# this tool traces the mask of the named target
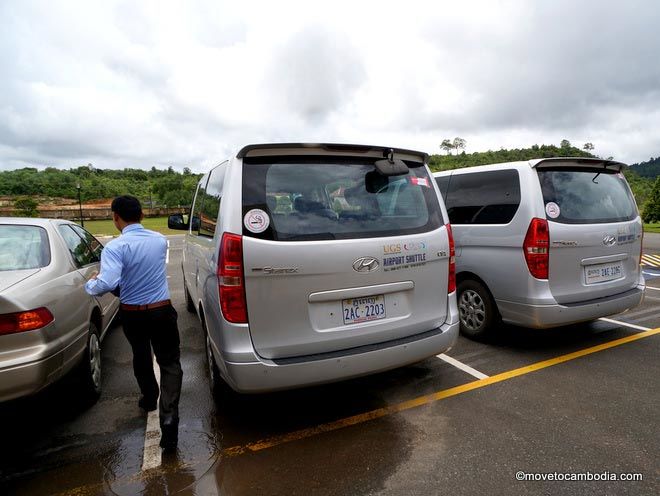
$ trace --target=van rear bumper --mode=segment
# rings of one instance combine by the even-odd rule
[[[645,286],[641,284],[635,288],[619,294],[587,301],[567,304],[532,305],[500,300],[496,302],[503,320],[508,323],[537,329],[554,327],[592,320],[598,318],[623,312],[639,305],[643,299]]]
[[[379,348],[335,353],[327,357],[321,355],[278,361],[261,359],[255,355],[255,361],[238,363],[225,361],[224,380],[236,391],[242,393],[262,393],[315,385],[343,380],[385,371],[417,362],[446,351],[454,345],[458,335],[459,324],[457,319],[454,323],[444,325],[420,335],[419,339],[414,339],[401,343],[395,342],[390,346]]]

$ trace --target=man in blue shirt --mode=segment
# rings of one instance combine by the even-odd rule
[[[110,241],[102,251],[100,272],[87,282],[85,288],[90,295],[99,295],[119,289],[121,318],[124,332],[132,348],[134,373],[142,394],[138,404],[146,411],[155,410],[159,395],[158,383],[155,377],[151,352],[152,348],[159,366],[161,377],[159,411],[161,430],[161,447],[165,449],[175,449],[178,441],[178,409],[182,380],[179,334],[177,324],[177,314],[170,301],[166,272],[166,260],[167,242],[163,235],[143,228],[140,223],[143,217],[141,206],[137,198],[130,196],[122,196],[114,199],[111,205],[115,227],[121,232],[121,236]]]

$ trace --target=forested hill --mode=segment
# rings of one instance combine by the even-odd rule
[[[655,178],[660,176],[660,157],[655,158],[651,158],[647,161],[631,165],[631,169],[636,172],[639,176],[651,178]]]
[[[59,198],[77,198],[79,183],[81,196],[83,201],[111,198],[118,195],[131,194],[143,200],[162,205],[186,205],[190,203],[200,174],[194,174],[186,167],[181,174],[170,167],[164,171],[153,167],[149,170],[127,168],[122,170],[99,169],[89,166],[67,169],[48,168],[41,170],[29,168],[0,172],[0,196],[20,197],[33,196]],[[537,145],[527,148],[468,153],[454,153],[431,155],[429,161],[430,168],[435,171],[506,162],[555,157],[596,157],[587,151],[573,146],[565,139],[560,146],[550,145]],[[660,176],[660,157],[633,166],[625,172],[639,206],[643,206],[651,191],[654,178]],[[465,146],[464,139],[460,145]]]
[[[151,200],[162,205],[186,205],[190,203],[197,183],[201,175],[192,173],[187,167],[181,174],[170,167],[164,171],[153,167],[149,170],[133,169],[114,170],[110,169],[99,169],[86,166],[66,170],[54,168],[48,168],[40,171],[34,167],[0,172],[0,196],[11,196],[16,197],[35,196],[57,198],[77,198],[79,184],[82,201],[87,201],[113,197],[126,194],[134,195],[144,201]]]
[[[560,147],[553,145],[533,145],[532,147],[519,149],[501,149],[497,151],[466,153],[442,155],[431,155],[429,161],[430,168],[434,171],[447,170],[451,169],[507,162],[520,161],[541,158],[564,157],[594,157],[596,156],[578,148],[569,145]]]

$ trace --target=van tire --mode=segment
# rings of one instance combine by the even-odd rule
[[[82,359],[75,374],[79,382],[82,386],[82,393],[85,399],[95,402],[99,398],[101,393],[102,375],[100,336],[98,329],[94,323],[90,322],[89,327],[86,344]]]
[[[495,304],[490,293],[482,283],[471,279],[462,280],[458,285],[457,298],[460,322],[460,332],[467,337],[474,339],[483,339],[492,334],[494,326],[499,319],[499,315]]]
[[[211,393],[214,399],[220,395],[222,388],[222,380],[219,369],[216,362],[213,354],[209,335],[206,332],[205,339],[205,347],[209,377],[209,382]]]

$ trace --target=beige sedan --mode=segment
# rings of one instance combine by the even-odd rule
[[[118,309],[119,300],[111,294],[100,297],[91,297],[84,291],[84,284],[99,268],[100,254],[103,248],[100,242],[77,224],[62,220],[23,218],[0,218],[0,402],[35,393],[71,371],[76,374],[81,393],[95,400],[101,393],[101,343]]]

